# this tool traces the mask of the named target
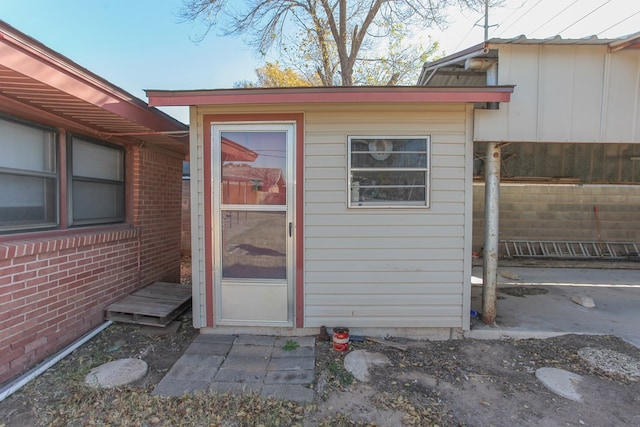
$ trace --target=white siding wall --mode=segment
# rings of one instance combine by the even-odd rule
[[[516,86],[510,102],[500,104],[500,111],[476,110],[474,138],[477,141],[545,142],[640,142],[640,50],[632,49],[609,53],[606,45],[536,45],[508,44],[499,46],[499,84]]]
[[[463,327],[465,201],[466,165],[468,161],[465,144],[467,119],[465,105],[427,107],[394,106],[359,108],[355,111],[320,109],[306,112],[305,171],[305,326],[346,325],[353,327]],[[347,209],[347,135],[430,135],[432,152],[431,167],[431,209]]]

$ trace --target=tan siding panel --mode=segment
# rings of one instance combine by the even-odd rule
[[[392,292],[393,286],[397,283],[430,283],[438,273],[450,273],[446,270],[435,270],[428,272],[404,271],[391,271],[375,272],[359,271],[355,268],[354,271],[343,272],[327,271],[307,271],[305,278],[308,283],[318,282],[327,283],[346,283],[350,284],[354,283],[371,284],[377,283],[389,286],[389,292]],[[459,262],[459,269],[451,271],[459,271],[462,277],[462,262]],[[328,262],[325,268],[330,268],[332,263]],[[460,299],[460,294],[455,297]],[[357,288],[361,291],[365,289]]]
[[[347,285],[342,283],[315,283],[308,285],[307,289],[308,295],[317,294],[343,295],[345,294],[377,294],[381,295],[394,294],[440,294],[462,292],[461,274],[456,272],[435,272],[431,278],[434,281],[427,283],[394,283],[391,287],[384,283],[351,283]]]
[[[368,107],[361,111],[333,111],[328,108],[319,108],[306,114],[305,164],[305,326],[343,323],[350,326],[389,327],[441,326],[458,327],[462,325],[462,300],[465,193],[465,166],[471,163],[465,148],[467,116],[463,105],[405,106],[398,109],[391,107]],[[430,208],[397,208],[367,209],[347,208],[348,163],[347,152],[347,135],[429,135],[431,139],[431,190],[432,203]]]
[[[311,237],[307,236],[306,241],[308,250],[315,249],[349,248],[358,249],[373,247],[382,247],[388,250],[391,249],[410,250],[419,249],[449,249],[462,248],[463,244],[463,237],[452,237],[445,239],[426,239],[422,237],[402,237],[380,238],[371,236],[367,237],[353,238],[328,238],[325,236]]]

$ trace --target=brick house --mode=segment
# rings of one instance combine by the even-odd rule
[[[187,153],[187,127],[19,31],[0,21],[0,207],[0,383],[5,382],[56,352],[103,322],[105,307],[110,303],[156,280],[179,281],[182,162]]]

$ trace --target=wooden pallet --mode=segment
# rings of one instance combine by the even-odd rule
[[[107,320],[145,325],[165,327],[179,315],[190,306],[192,296],[191,287],[175,283],[156,282],[129,295],[107,307],[105,316]]]

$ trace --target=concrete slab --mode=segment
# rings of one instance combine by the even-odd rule
[[[311,389],[302,385],[288,384],[265,384],[262,389],[261,394],[263,397],[270,398],[279,398],[302,403],[312,402],[315,396],[315,392]]]
[[[274,336],[247,335],[239,335],[236,340],[234,344],[241,345],[268,346],[273,347],[277,338]]]
[[[85,377],[85,384],[92,387],[101,388],[110,388],[124,385],[132,383],[142,378],[146,375],[148,368],[147,363],[139,359],[131,358],[125,358],[106,363],[92,369]]]
[[[234,335],[205,334],[204,334],[200,333],[194,340],[194,343],[206,343],[227,344],[233,344],[237,337]]]
[[[640,348],[640,331],[636,325],[640,324],[640,313],[637,309],[640,305],[640,270],[609,270],[572,268],[509,267],[508,270],[520,277],[517,281],[498,276],[499,290],[504,287],[534,287],[546,290],[546,294],[517,297],[498,291],[496,327],[489,327],[478,320],[472,319],[472,330],[465,332],[465,337],[487,339],[506,337],[523,338],[542,338],[569,333],[608,334],[622,337]],[[482,286],[472,286],[472,298],[471,309],[481,312],[482,306]],[[592,298],[595,302],[595,307],[587,308],[572,302],[571,297],[577,294]],[[482,267],[474,267],[472,284],[482,283]]]
[[[297,343],[301,347],[311,347],[309,348],[315,347],[315,336],[306,336],[302,337],[276,337],[275,347],[280,348],[284,347],[288,341],[293,341]]]
[[[235,394],[250,393],[254,393],[259,394],[263,387],[263,383],[249,383],[229,382],[225,382],[213,381],[209,386],[209,392],[214,393],[221,394],[230,393]]]
[[[313,370],[315,366],[315,358],[311,357],[292,357],[290,358],[272,358],[268,365],[267,369],[277,371],[291,371],[308,369]]]
[[[253,336],[249,335],[231,336],[208,334],[202,334],[195,338],[191,345],[158,385],[154,394],[174,396],[201,391],[216,393],[239,393],[252,392],[297,401],[309,402],[313,400],[314,391],[308,387],[314,382],[315,356],[315,337],[294,337],[301,347],[287,353],[281,348],[290,338],[267,336]]]
[[[273,346],[255,345],[247,345],[235,344],[229,351],[228,357],[233,358],[233,357],[248,358],[266,359],[268,360],[271,356],[273,350]]]
[[[168,335],[176,335],[181,325],[181,321],[173,321],[164,327],[160,326],[156,326],[144,325],[140,327],[140,332],[144,334],[149,336]]]
[[[300,347],[296,349],[292,350],[286,350],[283,348],[276,345],[273,349],[272,354],[272,358],[289,358],[310,357],[314,357],[315,353],[315,347]]]
[[[542,382],[545,386],[555,393],[568,399],[578,402],[582,402],[582,398],[580,394],[577,390],[577,386],[582,380],[582,376],[561,369],[553,368],[541,368],[536,370],[536,378]]]
[[[266,376],[266,365],[264,369],[256,370],[249,370],[238,368],[231,368],[223,367],[215,374],[215,382],[227,382],[250,383],[262,382]]]
[[[153,389],[152,395],[162,396],[177,397],[183,396],[185,394],[194,394],[199,392],[203,393],[208,391],[209,387],[209,382],[205,381],[187,381],[167,379],[166,377]]]
[[[224,360],[224,356],[192,354],[183,354],[165,376],[163,379],[168,379],[180,381],[211,381]]]
[[[310,370],[290,370],[284,371],[280,370],[276,371],[268,371],[264,380],[265,384],[311,384],[314,379],[314,370]]]

